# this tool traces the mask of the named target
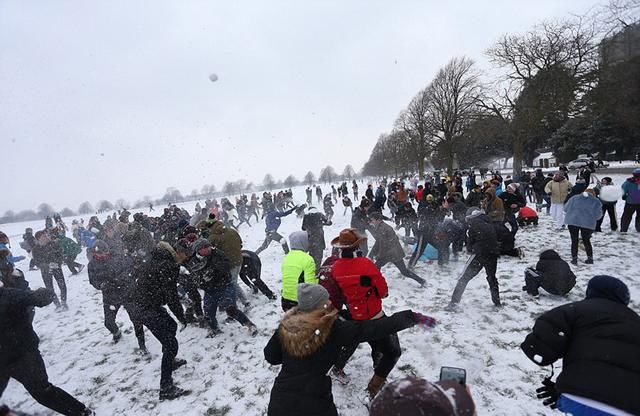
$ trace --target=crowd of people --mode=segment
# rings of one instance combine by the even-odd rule
[[[429,281],[416,273],[416,265],[431,252],[440,270],[448,270],[449,262],[470,253],[445,310],[456,312],[468,282],[484,269],[493,305],[502,307],[496,270],[501,256],[523,257],[524,250],[516,244],[520,227],[536,227],[544,209],[553,220],[555,230],[568,229],[571,246],[571,264],[578,264],[579,240],[584,244],[587,265],[594,262],[591,234],[600,231],[606,213],[612,230],[619,229],[614,206],[620,197],[626,201],[619,232],[627,232],[634,214],[636,231],[640,232],[640,168],[619,187],[608,176],[596,181],[588,167],[579,171],[573,185],[566,170],[546,175],[540,170],[505,177],[497,171],[477,184],[475,172],[454,172],[450,176],[430,175],[423,182],[414,177],[369,184],[360,199],[356,180],[351,183],[352,203],[346,181],[323,195],[321,186],[315,186],[316,202],[323,212],[313,206],[313,188],[305,188],[306,204],[296,204],[292,191],[237,197],[234,204],[226,198],[196,204],[193,214],[172,204],[158,217],[122,210],[102,220],[74,221],[70,231],[60,216],[46,219],[43,230],[26,229],[20,246],[30,255],[29,270],[40,270],[45,288],[32,291],[16,263],[27,259],[13,256],[7,235],[0,232],[0,392],[11,377],[20,382],[38,402],[65,415],[88,415],[94,412],[59,388],[49,384],[33,327],[34,308],[54,304],[61,313],[70,307],[62,264],[74,275],[86,267],[74,260],[85,248],[89,283],[102,293],[104,324],[115,344],[123,337],[115,319],[120,307],[126,311],[133,326],[140,354],[147,354],[145,328],[162,344],[159,400],[174,400],[191,392],[176,385],[171,374],[187,362],[179,357],[178,329],[192,324],[206,329],[207,338],[221,333],[216,316],[220,310],[255,337],[259,331],[246,312],[251,300],[239,283],[240,279],[250,291],[276,301],[278,291],[284,314],[263,352],[268,363],[282,366],[271,391],[269,415],[338,415],[331,392],[331,378],[345,384],[349,380],[344,370],[360,342],[370,344],[374,371],[366,387],[371,415],[385,415],[396,404],[407,416],[419,408],[438,409],[429,414],[474,414],[475,408],[468,388],[457,383],[411,379],[387,384],[387,378],[402,354],[398,332],[413,326],[434,328],[436,319],[411,309],[386,316],[382,301],[392,289],[381,271],[388,262],[423,288]],[[563,357],[565,364],[556,384],[547,378],[540,393],[545,402],[561,409],[613,409],[626,415],[640,412],[640,403],[633,393],[640,385],[640,317],[628,307],[630,293],[622,281],[610,276],[596,276],[589,282],[586,300],[555,309],[540,317],[521,348],[537,365],[548,365]],[[544,250],[537,265],[525,271],[523,292],[538,297],[540,288],[554,295],[566,296],[575,285],[576,275],[555,250]],[[280,290],[275,292],[261,279],[261,253],[275,241],[283,248]],[[324,228],[331,225],[338,199],[351,216],[350,225],[331,240],[331,255],[325,258],[326,242]],[[247,250],[237,229],[252,220],[265,222],[265,240],[255,251]],[[301,220],[300,229],[286,237],[277,232],[284,218],[294,213]],[[618,382],[599,389],[597,378],[614,371]],[[415,246],[405,263],[407,245]],[[369,248],[369,233],[376,241]]]

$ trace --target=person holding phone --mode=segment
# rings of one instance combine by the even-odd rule
[[[442,416],[476,416],[476,407],[468,387],[457,378],[461,374],[458,370],[466,370],[450,367],[443,367],[441,371],[441,377],[440,381],[433,383],[421,378],[410,377],[394,381],[383,388],[371,403],[369,416],[412,416],[419,415]],[[445,379],[449,376],[455,376],[451,379]]]

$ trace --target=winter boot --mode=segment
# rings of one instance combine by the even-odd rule
[[[174,371],[183,366],[186,365],[187,361],[185,359],[175,358],[173,364],[172,368]]]
[[[385,383],[386,379],[374,374],[368,384],[367,389],[370,398],[373,399],[381,389]]]
[[[576,265],[578,264],[578,261],[577,257],[573,257],[571,261],[571,264]]]
[[[170,387],[161,388],[159,395],[159,398],[161,401],[166,400],[172,400],[182,396],[187,395],[192,392],[189,390],[182,389],[174,385],[168,386]]]
[[[500,300],[500,296],[498,287],[492,287],[491,290],[491,297],[493,304],[497,307],[501,307],[502,305]]]
[[[118,343],[122,336],[122,334],[120,330],[116,331],[118,332],[113,333],[113,343]]]
[[[587,264],[593,264],[593,259],[592,257],[588,257],[586,261],[584,262]]]
[[[250,323],[246,325],[246,326],[249,331],[250,335],[253,337],[257,336],[259,332],[258,329],[255,324],[251,323]]]

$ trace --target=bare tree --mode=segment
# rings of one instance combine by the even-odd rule
[[[308,171],[304,178],[304,182],[308,184],[310,187],[315,181],[315,176],[312,171]]]
[[[354,175],[356,174],[354,169],[351,164],[347,164],[344,169],[343,171],[343,175],[344,179],[349,180],[356,176]]]
[[[37,212],[40,217],[44,217],[53,215],[55,212],[54,208],[49,204],[47,203],[42,203],[37,207]]]
[[[336,177],[337,176],[335,170],[332,166],[327,166],[321,170],[319,176],[319,180],[326,183],[332,182]]]
[[[266,174],[263,180],[263,185],[266,189],[271,190],[273,189],[276,183],[272,175],[270,174]]]
[[[300,182],[292,175],[288,175],[290,176],[287,176],[283,182],[283,183],[285,186],[290,188],[297,185]]]
[[[80,205],[78,209],[78,213],[81,215],[91,214],[95,212],[95,211],[92,205],[87,201],[85,201]]]
[[[426,90],[421,90],[410,102],[406,109],[401,112],[395,122],[395,127],[396,133],[391,135],[404,145],[402,146],[407,150],[406,155],[410,161],[416,163],[420,175],[424,176],[424,161],[431,151],[433,146],[434,131],[430,111],[430,97]]]
[[[449,61],[446,66],[440,69],[429,87],[423,93],[428,97],[425,101],[429,108],[427,113],[436,137],[435,143],[439,145],[440,149],[444,149],[447,159],[447,166],[450,173],[452,172],[457,150],[464,132],[465,127],[478,115],[479,101],[482,92],[478,73],[475,69],[473,60],[466,57],[456,57]]]
[[[597,65],[597,29],[593,21],[578,17],[573,19],[553,22],[543,22],[524,34],[502,36],[495,45],[488,49],[486,53],[491,62],[505,71],[502,77],[506,78],[506,82],[495,82],[497,92],[491,97],[482,100],[482,106],[501,118],[510,126],[507,140],[512,144],[514,172],[521,170],[526,148],[535,148],[536,144],[530,132],[531,127],[544,122],[545,115],[536,114],[535,117],[523,117],[524,125],[515,126],[512,122],[518,111],[518,105],[523,109],[520,113],[528,111],[521,107],[533,101],[529,99],[519,99],[525,91],[531,96],[534,83],[538,90],[534,95],[541,96],[550,96],[556,94],[555,89],[567,90],[566,81],[556,82],[540,82],[538,74],[542,73],[555,74],[565,74],[572,78],[573,95],[578,96],[592,86],[594,69]],[[545,75],[544,80],[555,78]],[[566,112],[572,109],[561,109]],[[554,77],[558,80],[563,77]]]

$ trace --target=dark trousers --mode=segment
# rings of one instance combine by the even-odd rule
[[[409,267],[414,267],[417,262],[424,252],[428,244],[431,244],[438,252],[438,264],[441,265],[448,263],[449,259],[449,248],[450,240],[437,240],[433,234],[428,232],[423,231],[419,235],[417,244],[409,262]]]
[[[120,307],[123,306],[120,302],[116,302],[103,295],[104,326],[113,334],[115,334],[120,330],[116,323],[116,319],[117,313]],[[145,349],[145,337],[142,323],[137,319],[135,315],[130,313],[125,305],[124,308],[128,315],[133,325],[135,335],[138,341],[138,344],[141,349]]]
[[[269,298],[271,299],[275,299],[275,295],[269,288],[263,280],[261,279],[260,274],[249,276],[246,273],[242,272],[239,275],[240,279],[248,286],[249,286],[255,294],[259,291]]]
[[[187,294],[188,300],[185,310],[185,316],[188,316],[192,321],[194,315],[198,317],[203,317],[202,298],[198,289],[197,285],[193,283],[190,279],[180,279],[180,285],[186,294]]]
[[[285,312],[298,305],[299,304],[295,301],[288,300],[284,298],[282,298],[281,301],[281,305],[284,312]]]
[[[499,285],[496,277],[497,263],[498,255],[480,255],[472,254],[466,264],[462,274],[457,283],[452,296],[451,303],[459,303],[469,281],[479,273],[484,268],[487,275],[487,281],[489,285],[493,302],[497,305],[500,305],[499,294]]]
[[[512,235],[515,236],[519,228],[518,222],[515,215],[512,213],[507,213],[506,215],[505,213],[504,223],[508,223],[510,226],[511,230],[510,230]]]
[[[41,273],[45,287],[53,292],[54,292],[54,301],[53,301],[56,306],[60,306],[60,302],[55,294],[53,286],[53,279],[55,279],[60,291],[60,296],[62,304],[66,305],[67,297],[67,291],[66,284],[63,273],[59,267],[55,269],[51,269],[48,265],[41,265],[40,268]]]
[[[75,255],[73,258],[69,257],[65,257],[64,259],[64,263],[66,264],[70,271],[75,276],[78,272],[77,268],[83,267],[82,266],[82,264],[76,262],[75,259]]]
[[[204,301],[204,309],[208,323],[212,329],[217,330],[218,326],[216,315],[218,307],[219,306],[224,309],[227,315],[245,326],[246,326],[252,323],[245,314],[236,307],[236,287],[234,282],[231,282],[225,287],[214,290],[205,290]]]
[[[525,289],[530,295],[537,296],[539,293],[539,287],[541,287],[541,277],[540,273],[533,269],[527,268],[525,271]]]
[[[323,253],[323,249],[316,245],[311,245],[310,243],[308,254],[313,258],[316,268],[316,275],[320,270],[320,268],[322,264]]]
[[[407,268],[403,260],[402,259],[391,262],[400,270],[401,274],[414,280],[421,284],[425,284],[425,280],[420,277],[415,273]],[[375,264],[378,269],[381,270],[383,266],[390,262],[388,260],[377,260]]]
[[[616,217],[615,204],[602,204],[602,216],[597,222],[596,227],[596,231],[601,232],[601,226],[606,214],[608,214],[610,223],[611,230],[613,231],[617,230],[618,226]]]
[[[276,231],[268,231],[266,235],[265,239],[263,243],[254,253],[258,254],[267,248],[272,241],[276,241],[281,243],[285,254],[289,253],[289,249],[285,239],[284,243],[281,241],[285,238]]]
[[[593,231],[588,229],[571,225],[567,225],[569,230],[571,238],[571,254],[573,259],[577,259],[578,253],[578,249],[579,237],[581,236],[585,249],[588,258],[593,258],[593,252],[591,242],[591,238]]]
[[[621,219],[621,232],[627,232],[634,214],[636,215],[635,220],[635,228],[637,232],[640,232],[640,204],[635,204],[625,203],[623,213]]]
[[[163,307],[142,312],[139,318],[141,323],[149,329],[154,336],[162,344],[162,354],[160,389],[167,389],[173,385],[172,373],[173,371],[173,364],[178,352],[179,346],[176,336],[177,328],[177,324]]]
[[[64,415],[75,416],[83,415],[86,406],[80,402],[63,390],[53,385],[49,382],[47,372],[39,350],[35,349],[30,351],[25,351],[16,359],[11,359],[9,363],[4,363],[0,364],[0,397],[4,391],[10,378],[12,378],[20,382],[29,393],[36,401],[46,407]]]
[[[393,333],[380,339],[369,342],[374,368],[374,373],[380,377],[386,378],[394,367],[401,355],[401,349],[397,333]],[[344,369],[348,361],[356,350],[359,344],[358,343],[345,346],[340,350],[338,357],[334,365],[335,368]]]

